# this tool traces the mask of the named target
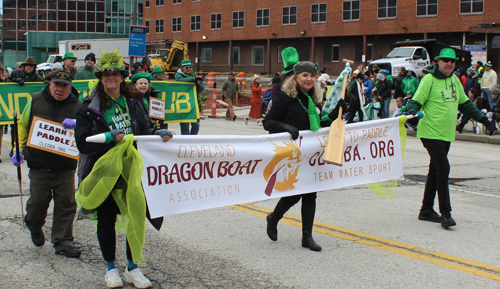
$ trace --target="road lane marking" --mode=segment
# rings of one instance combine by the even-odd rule
[[[360,244],[369,246],[389,252],[428,262],[441,266],[465,272],[500,282],[500,267],[496,267],[486,264],[419,247],[355,231],[320,222],[315,221],[313,231]],[[262,207],[250,204],[231,205],[228,207],[265,218],[272,210]],[[286,214],[280,222],[299,227],[302,227],[301,218],[290,214]]]

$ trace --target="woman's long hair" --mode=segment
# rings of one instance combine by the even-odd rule
[[[476,88],[472,88],[470,91],[470,93],[474,94],[473,95],[473,99],[476,100],[479,96],[480,95],[478,90]]]

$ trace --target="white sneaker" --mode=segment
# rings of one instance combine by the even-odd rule
[[[263,124],[262,120],[260,119],[258,120],[257,121],[257,125],[262,126]]]
[[[123,283],[119,273],[119,270],[116,268],[109,270],[106,272],[105,279],[106,286],[109,288],[119,288],[123,287]]]
[[[123,275],[123,279],[128,283],[132,283],[136,288],[148,288],[152,287],[152,285],[149,279],[144,276],[140,269],[141,268],[132,269],[134,270],[129,271],[127,267]]]

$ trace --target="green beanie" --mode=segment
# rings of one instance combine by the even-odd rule
[[[132,84],[135,84],[138,80],[143,78],[147,79],[148,83],[152,82],[151,81],[151,74],[144,72],[139,72],[135,74],[134,74],[131,79]]]

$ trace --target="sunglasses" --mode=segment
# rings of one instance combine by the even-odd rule
[[[185,66],[187,67],[183,67],[186,69],[192,69],[192,66]]]
[[[117,71],[104,71],[103,73],[102,71],[102,76],[109,77],[109,76],[113,76],[118,77],[120,74],[121,76],[121,73]]]
[[[451,62],[451,63],[455,63],[457,61],[455,59],[445,58],[443,58],[439,59],[446,63]]]
[[[24,66],[30,67],[34,67],[37,65],[31,64],[24,64]]]

